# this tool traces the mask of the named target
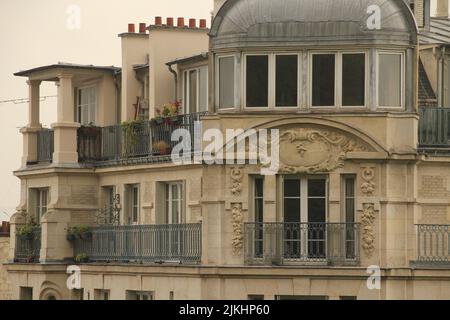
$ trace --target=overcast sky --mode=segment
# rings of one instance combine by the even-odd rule
[[[116,35],[126,31],[128,23],[153,22],[155,16],[167,17],[204,18],[209,20],[214,0],[132,0],[122,1],[100,0],[0,0],[0,101],[28,97],[28,89],[24,78],[13,77],[12,73],[28,68],[61,62],[120,66],[120,40]],[[19,168],[22,154],[22,137],[18,129],[28,123],[27,104],[0,103],[0,220],[10,220],[3,212],[12,215],[19,202],[19,179],[13,176],[12,171]],[[51,98],[41,104],[41,121],[46,127],[56,120],[56,98]],[[72,30],[66,26],[70,15],[66,12],[73,4],[81,8],[81,28]],[[41,95],[56,95],[56,89],[54,84],[42,84]]]

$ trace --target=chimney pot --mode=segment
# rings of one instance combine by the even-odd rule
[[[207,28],[207,20],[205,19],[201,19],[200,22],[200,28]]]
[[[135,33],[135,24],[128,24],[128,33]]]
[[[168,17],[170,18],[167,18],[167,24],[166,22],[167,26],[174,26],[174,19],[172,17]]]
[[[185,27],[185,23],[184,19],[185,18],[179,17],[177,22],[177,26],[180,27]]]
[[[139,32],[142,33],[146,33],[146,23],[140,23],[139,26]]]
[[[155,25],[159,26],[162,25],[162,17],[158,16],[156,17],[155,18]]]
[[[196,19],[189,19],[189,28],[196,28]]]

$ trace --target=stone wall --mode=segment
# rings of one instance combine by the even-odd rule
[[[0,300],[12,300],[11,285],[7,273],[6,268],[2,265],[8,261],[10,238],[8,237],[0,237]]]

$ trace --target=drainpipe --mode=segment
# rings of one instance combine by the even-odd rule
[[[449,85],[444,82],[446,82],[445,77],[445,61],[446,47],[442,45],[441,49],[441,53],[439,59],[439,66],[440,64],[438,79],[439,86],[438,101],[439,106],[444,106],[445,99],[444,96],[446,84],[447,86]]]
[[[172,68],[172,64],[169,63],[165,65],[167,65],[169,70],[174,76],[174,99],[172,100],[177,101],[178,97],[178,73]]]

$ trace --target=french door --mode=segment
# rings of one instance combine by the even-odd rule
[[[290,175],[283,177],[282,191],[283,197],[283,213],[284,217],[283,232],[283,238],[284,258],[295,260],[301,259],[314,260],[321,260],[326,258],[327,215],[328,181],[326,177],[320,176],[319,177]]]
[[[183,184],[180,182],[173,183],[166,183],[166,224],[167,231],[165,236],[168,255],[169,256],[175,259],[179,258],[183,252],[183,235],[180,226],[183,222],[184,218],[183,217]]]

